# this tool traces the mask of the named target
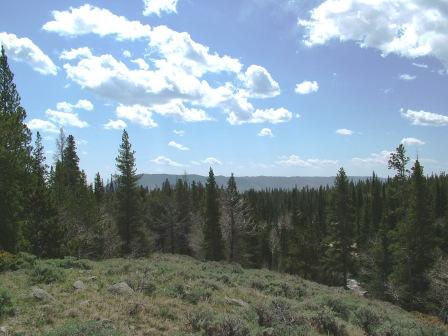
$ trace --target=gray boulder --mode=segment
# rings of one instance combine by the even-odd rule
[[[42,289],[37,287],[32,287],[31,292],[31,296],[36,299],[40,301],[44,301],[48,302],[50,301],[54,301],[54,298],[49,293]]]
[[[85,284],[80,280],[78,280],[73,283],[73,285],[74,289],[78,290],[82,290],[86,288]]]
[[[134,291],[128,284],[124,282],[120,282],[113,285],[108,288],[108,291],[114,294],[126,295],[130,295],[134,293]]]

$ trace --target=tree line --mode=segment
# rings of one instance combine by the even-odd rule
[[[13,253],[24,251],[46,258],[69,256],[98,259],[120,256],[145,256],[152,252],[184,254],[207,260],[237,262],[247,267],[266,268],[295,274],[325,284],[346,287],[349,276],[359,279],[372,296],[398,303],[407,308],[435,312],[446,318],[448,307],[448,178],[445,174],[425,176],[420,160],[411,163],[402,144],[391,154],[388,165],[395,175],[386,180],[378,178],[374,172],[371,178],[356,182],[350,180],[343,168],[338,171],[333,186],[285,190],[280,189],[250,190],[240,194],[233,173],[226,186],[217,186],[212,168],[205,185],[181,177],[173,186],[166,180],[160,188],[149,190],[139,185],[134,152],[127,131],[123,131],[116,159],[116,175],[105,181],[98,172],[92,184],[88,182],[84,171],[80,168],[75,139],[61,130],[56,142],[56,152],[52,166],[47,166],[41,135],[37,132],[33,146],[31,134],[25,123],[26,113],[21,104],[5,52],[2,47],[0,64],[0,249]]]

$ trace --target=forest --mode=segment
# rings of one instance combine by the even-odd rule
[[[75,138],[61,130],[57,140],[57,152],[49,167],[39,132],[33,137],[26,125],[26,112],[22,105],[5,52],[2,48],[0,65],[0,255],[28,252],[42,258],[58,258],[66,256],[99,260],[122,256],[136,258],[155,252],[188,255],[203,260],[226,261],[250,268],[266,268],[284,273],[296,274],[306,279],[332,286],[347,287],[348,279],[357,279],[373,298],[390,301],[410,310],[416,310],[437,315],[446,323],[448,318],[448,177],[444,174],[427,176],[420,160],[410,161],[402,144],[391,154],[388,165],[392,176],[383,180],[373,173],[369,179],[353,183],[343,168],[338,169],[334,185],[315,189],[271,190],[239,192],[233,174],[225,186],[217,186],[211,167],[206,185],[180,178],[174,186],[167,182],[159,189],[149,190],[139,186],[136,168],[136,154],[132,148],[130,136],[124,129],[116,160],[116,174],[105,179],[98,172],[91,184],[79,164]]]

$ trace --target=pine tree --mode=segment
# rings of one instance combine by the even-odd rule
[[[97,172],[95,176],[94,183],[94,190],[95,198],[98,204],[99,204],[103,201],[105,192],[104,184],[99,172]]]
[[[347,285],[348,273],[352,263],[352,251],[354,224],[352,201],[350,194],[349,181],[344,169],[341,167],[335,179],[332,204],[331,206],[330,241],[328,245],[327,255],[330,259],[330,268],[340,276],[336,279],[337,283],[346,287]]]
[[[27,114],[20,104],[20,97],[14,83],[14,76],[9,67],[5,51],[2,45],[0,59],[0,195],[0,250],[15,251],[18,247],[20,238],[23,234],[22,229],[22,224],[26,218],[26,212],[23,206],[25,202],[30,177],[29,172],[29,168],[31,160],[30,156],[31,146],[30,148],[31,135],[29,130],[24,122]]]
[[[135,153],[132,149],[127,131],[124,129],[118,156],[116,159],[117,167],[119,173],[116,178],[117,184],[116,194],[117,196],[117,223],[120,235],[123,242],[123,247],[122,251],[124,255],[145,255],[149,250],[149,244],[143,226],[142,209],[141,200],[137,184],[138,178],[136,172]]]
[[[30,185],[30,191],[27,204],[29,213],[29,220],[28,224],[27,237],[30,244],[30,249],[33,254],[46,257],[55,257],[59,255],[59,245],[62,234],[57,225],[55,214],[55,210],[51,202],[49,191],[47,184],[48,174],[48,167],[45,162],[44,149],[42,143],[42,139],[38,131],[36,137],[35,144],[32,155],[32,162],[31,167],[32,181]]]
[[[395,284],[399,289],[400,295],[405,304],[411,307],[415,307],[419,305],[418,298],[419,300],[428,288],[428,284],[427,273],[434,261],[434,237],[431,207],[431,199],[427,185],[426,178],[423,173],[423,168],[417,158],[412,169],[410,199],[407,214],[403,221],[399,223],[397,234],[398,240],[395,248],[396,264],[392,276]]]
[[[175,241],[176,249],[176,253],[190,255],[191,253],[191,249],[189,243],[189,237],[191,230],[192,221],[191,204],[191,200],[187,181],[185,176],[184,179],[178,179],[176,184],[175,191],[176,215],[176,236]]]
[[[217,186],[213,171],[210,167],[209,176],[206,185],[205,197],[204,240],[204,246],[205,258],[208,260],[220,260],[224,259],[224,244],[220,224],[220,216],[218,187]]]

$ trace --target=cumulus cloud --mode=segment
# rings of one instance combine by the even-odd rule
[[[91,57],[93,55],[92,54],[91,50],[87,47],[81,47],[83,48],[78,48],[69,50],[65,50],[60,54],[59,58],[63,60],[73,60],[79,58]]]
[[[18,62],[23,62],[29,65],[36,71],[45,75],[57,75],[57,66],[53,62],[33,41],[28,38],[20,38],[15,35],[4,32],[0,32],[0,45],[3,45],[6,51],[7,56]]]
[[[153,119],[152,112],[147,107],[140,105],[124,106],[126,105],[119,105],[116,109],[116,114],[118,118],[125,119],[143,126],[150,128],[157,127],[158,125]]]
[[[124,50],[123,52],[123,56],[127,58],[133,57],[132,56],[132,55],[130,51],[128,50]]]
[[[402,116],[407,119],[411,121],[413,125],[424,126],[444,126],[448,125],[448,116],[443,115],[430,112],[422,111],[424,110],[416,111],[408,109],[406,112],[403,108],[400,111]]]
[[[143,15],[147,16],[153,14],[155,14],[160,17],[163,12],[164,12],[168,14],[173,13],[177,13],[177,4],[178,0],[143,0],[144,4],[144,8]]]
[[[248,91],[249,96],[257,98],[265,98],[272,97],[276,96],[280,94],[280,89],[279,84],[275,81],[267,70],[263,67],[256,65],[250,65],[246,71],[244,76],[242,76],[245,85]]]
[[[159,165],[162,165],[176,167],[183,167],[184,165],[175,161],[171,160],[171,159],[164,156],[158,156],[158,157],[152,160],[151,161]]]
[[[127,125],[123,120],[119,120],[120,119],[116,120],[110,120],[105,124],[103,125],[105,129],[123,129],[127,127]]]
[[[65,112],[73,112],[73,110],[78,109],[82,109],[88,111],[92,111],[94,107],[92,103],[88,100],[84,99],[80,99],[76,104],[71,104],[67,102],[58,102],[56,108],[59,110]]]
[[[168,146],[170,146],[183,151],[188,151],[189,149],[189,148],[181,144],[177,143],[174,141],[170,141],[168,144]]]
[[[405,81],[411,81],[417,78],[416,77],[415,75],[411,75],[406,73],[399,75],[399,79]]]
[[[396,0],[379,0],[375,1],[357,0],[348,1],[344,0],[327,0],[311,10],[309,20],[299,19],[298,24],[306,29],[306,33],[304,43],[309,46],[324,44],[333,39],[337,39],[341,41],[355,41],[363,48],[369,47],[379,49],[383,55],[394,54],[414,59],[423,56],[435,56],[448,67],[448,21],[447,8],[442,1]]]
[[[138,58],[131,61],[132,62],[138,65],[138,67],[142,70],[148,70],[149,68],[149,66],[144,59],[140,58]]]
[[[378,153],[373,153],[371,154],[367,157],[363,158],[355,157],[350,160],[355,164],[360,165],[379,165],[383,166],[387,165],[389,159],[392,151],[384,150]]]
[[[216,158],[212,157],[209,157],[207,158],[202,161],[202,163],[212,165],[222,165],[222,162]]]
[[[227,120],[232,124],[257,123],[266,122],[275,123],[289,121],[293,114],[284,108],[257,109],[248,99],[255,98],[268,98],[280,94],[279,86],[266,69],[257,65],[251,65],[242,73],[243,66],[238,59],[210,51],[209,47],[195,42],[187,32],[180,33],[165,26],[152,27],[136,21],[131,21],[122,16],[117,16],[108,10],[86,5],[76,8],[71,8],[66,11],[54,11],[52,21],[46,23],[42,28],[66,36],[76,36],[86,34],[96,34],[100,36],[111,36],[118,40],[126,40],[143,39],[147,41],[151,55],[149,64],[142,59],[135,59],[139,69],[131,69],[125,64],[111,55],[93,55],[85,50],[63,55],[69,61],[64,66],[68,79],[100,96],[124,106],[140,105],[150,112],[166,116],[171,116],[183,121],[200,121],[213,120],[204,109],[219,109],[227,114]],[[211,83],[214,77],[208,76],[205,81],[204,74],[226,73],[232,77],[225,83],[217,82],[214,87]]]
[[[319,90],[319,86],[317,82],[315,81],[304,81],[302,82],[297,84],[295,90],[295,92],[302,95],[306,95],[311,93],[316,92]]]
[[[263,128],[263,130],[262,128],[258,134],[258,136],[265,137],[272,137],[274,136],[271,129],[267,128]]]
[[[88,126],[88,124],[86,121],[82,121],[79,117],[77,113],[69,112],[65,112],[49,109],[45,112],[45,113],[50,120],[62,126],[71,126],[80,128],[84,128]]]
[[[34,130],[52,133],[58,133],[59,131],[58,127],[53,123],[49,121],[45,120],[37,119],[31,119],[27,124],[27,125],[30,130]]]
[[[151,26],[142,24],[137,21],[130,21],[124,17],[115,15],[108,10],[86,4],[78,8],[70,7],[69,11],[52,11],[53,20],[44,24],[42,28],[47,31],[57,33],[63,36],[75,36],[89,34],[93,33],[102,36],[113,35],[119,40],[133,40],[149,36],[151,32]]]
[[[411,137],[406,137],[408,138],[404,138],[401,140],[401,144],[408,146],[420,146],[425,144],[425,142],[419,139]]]
[[[183,130],[173,130],[173,133],[179,136],[183,136],[185,135],[185,131]]]
[[[343,128],[341,129],[336,130],[336,134],[342,135],[344,136],[348,136],[353,135],[354,132],[353,131],[348,129]]]
[[[337,160],[333,160],[311,159],[303,159],[301,158],[297,155],[291,154],[293,155],[285,156],[281,156],[277,162],[275,163],[282,166],[293,167],[306,167],[321,168],[331,166],[335,166],[338,162]]]

